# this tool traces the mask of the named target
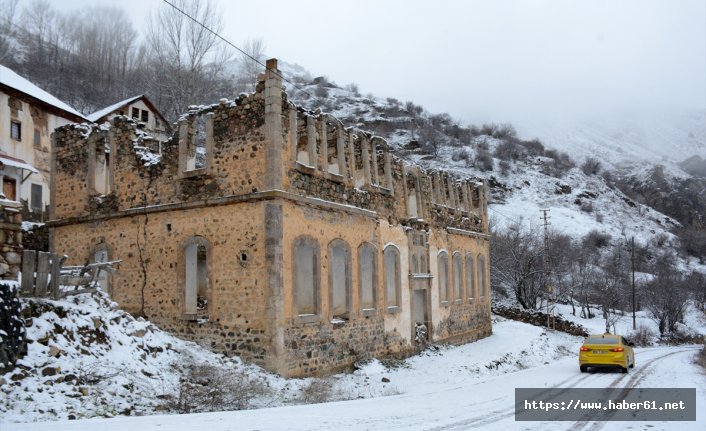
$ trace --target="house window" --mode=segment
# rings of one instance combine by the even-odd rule
[[[487,295],[488,285],[487,281],[486,260],[485,256],[478,256],[477,262],[478,264],[479,286],[480,292],[480,297],[483,298]]]
[[[131,118],[132,117],[134,119],[138,119],[139,117],[139,111],[141,111],[137,108],[133,107],[131,112],[132,112]]]
[[[368,243],[364,243],[359,247],[358,258],[359,266],[360,302],[363,313],[375,311],[376,306],[376,282],[377,278],[376,263],[376,259],[377,255],[375,247]]]
[[[31,186],[30,207],[32,212],[37,213],[41,213],[43,208],[43,201],[42,197],[43,193],[43,189],[41,185],[32,183]]]
[[[41,131],[37,128],[35,128],[34,131],[34,135],[33,144],[35,148],[40,148],[41,146]]]
[[[448,305],[449,296],[449,262],[448,255],[445,251],[441,251],[438,256],[439,288],[439,295],[440,305]]]
[[[293,246],[293,294],[295,315],[302,316],[314,316],[318,314],[319,310],[318,302],[319,282],[319,250],[318,243],[312,238],[304,236],[296,239]]]
[[[384,250],[383,255],[384,259],[385,293],[386,305],[389,311],[393,311],[397,310],[400,304],[400,256],[399,251],[395,245],[388,245]]]
[[[141,121],[144,122],[148,122],[149,116],[149,112],[146,110],[141,110]]]
[[[183,249],[183,256],[184,262],[183,269],[184,291],[184,314],[194,317],[208,310],[208,302],[210,287],[210,279],[208,265],[210,250],[210,243],[205,238],[198,236],[189,238],[184,244]]]
[[[11,125],[10,130],[11,138],[15,140],[21,141],[21,122],[15,121],[11,121]]]
[[[469,302],[473,302],[475,295],[475,279],[474,275],[475,267],[474,260],[472,255],[466,255],[466,290]]]
[[[460,252],[455,252],[453,255],[452,265],[453,263],[453,276],[454,298],[455,302],[462,302],[463,298],[463,266]]]
[[[341,240],[333,240],[329,246],[328,252],[329,266],[329,293],[331,317],[341,319],[347,319],[351,316],[349,312],[351,299],[351,292],[350,249],[346,242]]]

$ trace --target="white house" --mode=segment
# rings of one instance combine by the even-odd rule
[[[49,93],[43,90],[5,66],[0,65],[0,176],[2,180],[2,192],[9,199],[17,201],[25,200],[34,220],[41,220],[49,200],[50,161],[51,149],[51,134],[55,128],[71,123],[88,121],[81,113]]]
[[[163,142],[169,139],[170,131],[169,124],[151,101],[144,94],[123,100],[89,115],[86,117],[93,122],[99,124],[110,121],[114,117],[120,115],[127,116],[139,122],[145,124],[143,130],[151,135],[156,139]]]

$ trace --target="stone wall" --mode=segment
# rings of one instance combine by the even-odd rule
[[[490,334],[490,300],[469,301],[467,294],[459,302],[441,303],[439,293],[437,255],[442,252],[489,256],[485,185],[474,180],[457,178],[445,172],[426,171],[393,156],[385,141],[361,130],[346,128],[336,119],[325,114],[307,111],[289,103],[276,73],[276,61],[268,61],[268,71],[254,93],[205,107],[194,107],[179,120],[172,139],[159,145],[127,117],[113,117],[110,127],[66,126],[55,133],[56,150],[52,160],[57,169],[51,222],[53,251],[71,256],[69,264],[83,264],[106,250],[110,260],[121,260],[118,272],[107,280],[108,292],[126,311],[145,316],[162,327],[219,352],[238,356],[288,376],[323,374],[349,366],[361,358],[385,355],[405,355],[420,347],[415,340],[415,324],[423,313],[429,342],[465,342]],[[317,245],[316,313],[301,316],[294,305],[294,244],[301,237]],[[199,284],[198,311],[188,311],[187,248],[194,240],[205,247],[206,270]],[[334,316],[332,298],[342,275],[328,269],[334,266],[329,246],[342,243],[348,251],[345,317]],[[362,309],[359,247],[374,247],[374,307]],[[386,299],[384,249],[397,250],[399,278],[394,306]],[[413,256],[429,264],[412,271]]]
[[[0,281],[0,374],[3,374],[13,369],[14,365],[16,361],[25,349],[25,340],[24,323],[21,317],[21,309],[20,302],[18,298],[19,285],[17,283]]]
[[[7,280],[16,280],[21,268],[22,250],[22,238],[20,204],[17,202],[4,199],[4,196],[0,194],[0,279]]]

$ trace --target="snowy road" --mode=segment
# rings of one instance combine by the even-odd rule
[[[698,346],[679,346],[636,349],[636,367],[627,374],[613,372],[579,373],[576,357],[570,357],[552,363],[511,373],[488,377],[472,383],[425,385],[402,395],[313,405],[303,405],[235,412],[114,418],[32,424],[4,424],[3,431],[20,430],[87,431],[162,430],[177,431],[198,429],[212,431],[259,430],[431,430],[465,430],[478,428],[496,430],[607,430],[627,429],[672,430],[706,430],[706,378],[700,368],[693,363]],[[658,388],[673,387],[696,388],[697,406],[697,421],[690,422],[515,422],[514,417],[514,391],[515,387],[575,387]]]

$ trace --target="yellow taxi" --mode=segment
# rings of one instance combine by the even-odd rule
[[[622,336],[605,333],[607,334],[593,335],[588,337],[580,348],[579,355],[580,372],[587,372],[589,367],[612,367],[619,368],[623,373],[627,373],[629,368],[633,368],[635,363],[634,357],[633,344],[624,339]]]

